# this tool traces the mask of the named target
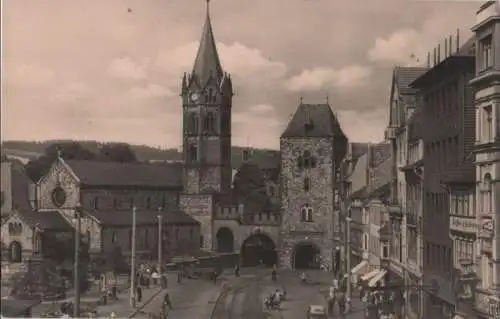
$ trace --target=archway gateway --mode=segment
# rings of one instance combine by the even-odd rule
[[[249,237],[243,242],[241,250],[241,258],[242,266],[257,266],[262,264],[268,267],[271,267],[277,264],[277,256],[276,247],[272,239],[268,236],[264,234],[260,233],[258,234],[254,234]]]
[[[217,247],[217,252],[222,253],[229,253],[234,251],[234,237],[233,233],[230,229],[226,227],[223,227],[218,230],[216,235]]]
[[[293,260],[293,268],[298,269],[320,269],[320,250],[315,244],[309,243],[299,243],[294,247]]]

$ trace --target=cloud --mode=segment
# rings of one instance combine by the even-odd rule
[[[254,48],[250,48],[238,42],[234,42],[229,45],[222,43],[217,44],[219,54],[225,71],[231,74],[233,78],[244,80],[246,84],[262,86],[268,83],[277,81],[285,76],[287,69],[286,65],[281,62],[272,60],[264,55],[262,51]],[[198,42],[190,42],[178,46],[172,49],[163,51],[158,55],[156,63],[164,72],[168,77],[167,82],[170,87],[178,87],[180,80],[180,76],[185,72],[190,72],[198,46]]]
[[[170,97],[175,95],[174,92],[167,88],[165,88],[157,84],[150,84],[146,86],[140,86],[132,87],[129,91],[129,96],[134,99],[145,99],[161,97]]]
[[[132,80],[141,80],[147,78],[146,69],[147,61],[143,61],[143,63],[138,63],[134,61],[129,57],[123,57],[125,58],[120,58],[113,60],[110,64],[108,68],[108,73],[112,76],[118,78]]]
[[[90,90],[84,83],[80,82],[73,82],[62,88],[54,97],[53,100],[57,102],[75,102],[89,97]]]
[[[444,59],[445,39],[452,35],[452,48],[456,51],[456,29],[460,28],[460,46],[472,35],[470,28],[474,23],[474,16],[471,12],[465,11],[461,12],[457,11],[452,14],[442,14],[447,7],[443,7],[443,11],[436,7],[427,18],[422,20],[423,22],[419,28],[402,28],[394,31],[385,37],[377,37],[373,45],[368,51],[367,55],[369,60],[375,62],[385,62],[396,63],[402,65],[411,65],[424,64],[427,59],[427,53],[432,52],[440,43],[441,52],[440,56]]]
[[[349,142],[364,142],[368,141],[375,142],[382,141],[384,130],[388,123],[388,114],[385,107],[381,107],[379,108],[375,108],[370,111],[362,111],[342,110],[336,113],[344,133],[349,137]]]
[[[50,69],[40,65],[34,64],[21,64],[14,67],[14,68],[11,72],[6,72],[5,78],[6,82],[11,82],[15,85],[21,87],[37,87],[46,86],[54,82],[55,78],[55,73]]]
[[[284,86],[291,91],[317,91],[329,88],[330,87],[341,89],[346,89],[355,88],[364,85],[371,75],[372,71],[369,67],[358,65],[351,65],[337,70],[324,67],[318,67],[308,70],[304,70],[299,74],[287,80]]]
[[[254,113],[252,114],[263,115],[264,115],[276,112],[275,111],[275,107],[269,104],[258,104],[249,108],[249,112]]]
[[[279,138],[282,128],[282,124],[276,115],[274,106],[267,104],[260,104],[249,107],[244,111],[233,113],[232,117],[233,137],[233,142],[238,145],[246,145],[254,143],[257,143],[259,147],[272,148],[279,148]]]

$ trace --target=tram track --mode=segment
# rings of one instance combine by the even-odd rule
[[[239,282],[224,289],[216,301],[210,319],[261,319],[268,318],[271,314],[271,318],[282,319],[283,317],[280,309],[274,309],[269,311],[263,309],[263,301],[261,296],[262,286],[262,281],[271,276],[260,274],[244,279]]]

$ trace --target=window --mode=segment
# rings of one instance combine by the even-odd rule
[[[493,131],[492,110],[492,106],[490,105],[483,108],[483,138],[483,142],[490,143],[488,142],[493,142],[494,136]]]
[[[301,212],[300,210],[301,216],[301,221],[307,222],[311,222],[313,221],[312,214],[313,216],[313,211],[312,207],[308,204],[306,204],[301,207]]]
[[[146,207],[147,209],[151,209],[151,199],[152,198],[148,197],[146,199]]]
[[[306,151],[303,152],[302,156],[299,156],[298,161],[298,165],[299,169],[306,168],[304,169],[315,168],[316,166],[316,158],[313,156],[312,156],[311,152],[306,150]]]
[[[118,208],[118,200],[119,199],[115,198],[113,200],[113,208],[116,209]]]
[[[99,203],[98,205],[99,199],[98,197],[95,197],[92,202],[91,204],[93,209],[96,210],[98,209]]]
[[[194,162],[198,160],[198,149],[196,145],[190,145],[188,149],[189,159],[190,161]]]
[[[22,232],[22,224],[17,222],[11,222],[10,224],[9,222],[8,229],[9,235],[20,235]]]
[[[189,234],[189,238],[192,240],[194,237],[194,229],[192,228],[190,228]]]
[[[480,62],[481,70],[482,71],[492,67],[493,65],[493,61],[492,40],[492,36],[490,35],[480,40],[480,54],[479,58],[483,61]]]
[[[305,192],[308,192],[310,189],[310,181],[309,177],[305,177],[304,179],[304,183],[303,187]]]
[[[205,132],[214,132],[215,130],[215,116],[213,112],[208,112],[205,117],[204,120],[204,128]]]
[[[179,227],[177,227],[175,233],[176,241],[179,242],[180,236],[180,231]]]
[[[149,238],[149,231],[147,227],[145,228],[144,229],[144,234],[143,247],[145,248],[149,246],[148,244]]]
[[[112,244],[116,243],[117,237],[117,236],[116,232],[113,231],[111,235],[111,243],[114,243]]]
[[[201,235],[200,238],[200,242],[199,245],[200,243],[200,248],[203,248],[204,246],[204,236]]]
[[[364,233],[366,234],[363,234],[363,250],[368,250],[368,234]]]
[[[493,187],[491,175],[488,172],[484,177],[481,189],[482,213],[486,214],[490,213],[493,206],[493,202],[492,193]]]
[[[188,130],[190,133],[197,134],[199,131],[199,120],[197,114],[193,112],[190,112],[188,118]]]
[[[387,244],[383,243],[382,246],[382,258],[388,258],[389,256],[389,248]]]

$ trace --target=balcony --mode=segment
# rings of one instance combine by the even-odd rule
[[[500,303],[498,298],[493,297],[495,292],[482,289],[478,289],[476,290],[474,307],[476,311],[484,315],[489,318],[498,318],[500,315]]]
[[[407,161],[406,165],[417,165],[423,160],[424,156],[424,145],[422,140],[418,140],[418,141],[408,144],[408,154]]]

